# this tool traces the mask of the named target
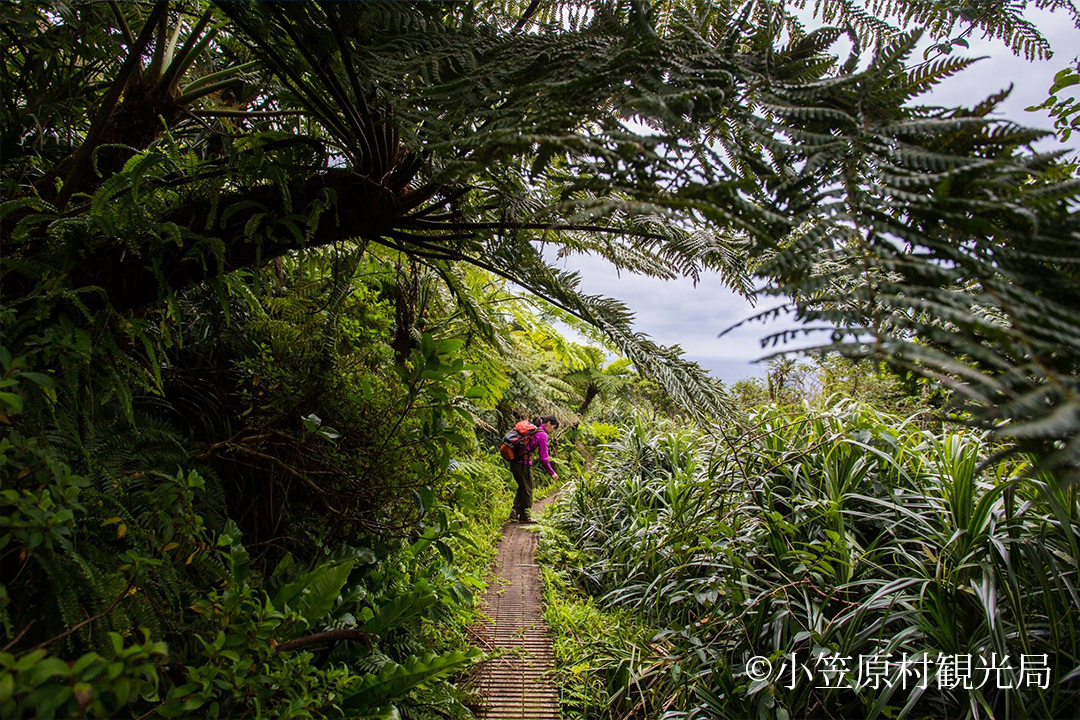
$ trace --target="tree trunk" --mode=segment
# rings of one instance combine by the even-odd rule
[[[212,209],[208,203],[183,205],[161,219],[205,236],[184,237],[179,244],[169,242],[139,254],[117,241],[101,248],[73,247],[71,251],[81,257],[67,273],[69,288],[99,287],[104,293],[87,294],[84,301],[92,312],[101,308],[106,300],[121,313],[153,304],[170,291],[176,291],[258,263],[268,263],[285,254],[303,247],[318,247],[346,239],[378,238],[391,229],[403,206],[408,206],[409,193],[395,197],[391,190],[346,170],[332,169],[295,183],[288,189],[295,211],[305,209],[332,192],[339,200],[333,212],[326,212],[308,238],[297,238],[283,229],[272,241],[248,235],[246,225],[256,213],[270,211],[265,223],[273,225],[276,215],[286,215],[281,206],[281,189],[270,186],[260,186],[220,198],[218,218],[233,204],[249,204],[229,217],[227,225],[204,230],[209,223]],[[11,273],[5,280],[4,295],[15,298],[30,294],[40,277]],[[14,258],[31,254],[42,240],[36,237],[12,253]],[[72,243],[86,242],[81,234]]]
[[[579,408],[578,413],[579,415],[584,416],[587,410],[596,396],[599,394],[599,390],[597,386],[591,383],[586,390],[584,401]]]

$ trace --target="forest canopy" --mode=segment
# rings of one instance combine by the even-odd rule
[[[511,280],[604,331],[618,349],[690,407],[716,407],[717,395],[698,370],[632,332],[625,306],[578,292],[578,279],[553,267],[539,250],[599,253],[623,269],[668,277],[717,271],[731,287],[791,296],[800,320],[823,321],[838,349],[884,357],[924,374],[959,383],[985,422],[1012,419],[1017,440],[1047,445],[1076,429],[1074,221],[1067,210],[1076,180],[1051,154],[1023,150],[1044,134],[990,116],[1001,94],[969,110],[920,106],[919,94],[973,62],[953,55],[908,64],[918,33],[860,17],[845,3],[827,4],[836,26],[809,31],[772,4],[627,4],[586,6],[447,5],[226,3],[197,11],[187,6],[74,6],[65,16],[30,4],[9,7],[8,30],[22,36],[8,47],[4,136],[8,298],[32,297],[41,277],[62,282],[89,311],[144,312],[187,289],[302,248],[374,242],[441,269],[463,260]],[[1009,8],[973,20],[1030,55],[1048,51]],[[965,17],[944,4],[937,18],[909,10],[902,18],[949,30]],[[845,31],[860,40],[843,63],[828,50]]]
[[[898,393],[979,434],[979,472],[1010,458],[1009,487],[1035,478],[1052,498],[1055,547],[1077,561],[1076,485],[1080,477],[1080,187],[1075,157],[1034,144],[1050,135],[995,115],[1007,88],[971,108],[926,105],[926,92],[975,63],[961,52],[975,32],[1029,58],[1049,58],[1053,50],[1015,2],[692,2],[534,2],[3,2],[0,118],[3,348],[0,405],[3,516],[0,709],[4,715],[389,715],[465,716],[463,699],[445,679],[477,658],[463,638],[507,500],[492,446],[515,419],[551,411],[574,429],[559,451],[584,472],[621,422],[641,412],[713,429],[734,454],[756,389],[726,387],[681,353],[638,332],[624,303],[588,293],[558,259],[587,252],[626,272],[665,278],[716,278],[750,300],[776,296],[803,328],[764,338],[774,345],[810,333],[819,363],[830,353],[873,372]],[[1035,3],[1080,28],[1080,10],[1065,0]],[[561,532],[595,537],[581,516],[564,519]],[[773,372],[767,402],[793,402]],[[1071,104],[1047,100],[1067,133]],[[561,326],[572,326],[585,342],[564,339]],[[580,485],[581,502],[606,496]]]

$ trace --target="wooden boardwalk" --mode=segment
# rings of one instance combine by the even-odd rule
[[[528,525],[510,524],[505,525],[494,570],[495,576],[483,599],[482,609],[486,620],[475,628],[475,636],[481,649],[488,651],[498,648],[509,649],[508,653],[479,665],[475,678],[484,703],[477,710],[478,718],[494,720],[556,720],[560,717],[558,691],[553,683],[554,659],[549,631],[543,615],[541,574],[535,560],[537,533],[528,531]],[[546,502],[542,501],[532,507],[535,514]]]

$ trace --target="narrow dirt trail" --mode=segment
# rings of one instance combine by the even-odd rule
[[[482,610],[487,619],[475,629],[478,645],[485,650],[504,648],[512,651],[478,666],[476,678],[483,703],[476,713],[479,718],[495,720],[557,720],[559,716],[558,692],[552,681],[554,658],[549,630],[543,615],[541,574],[535,560],[537,534],[518,524],[509,523],[504,527],[495,564],[495,577],[483,599]],[[553,499],[549,498],[533,505],[533,515]]]

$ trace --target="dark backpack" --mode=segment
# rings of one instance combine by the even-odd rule
[[[504,440],[500,448],[500,455],[505,459],[510,461],[523,459],[529,455],[528,440],[534,435],[538,428],[526,419],[517,423],[514,429],[505,435]]]

